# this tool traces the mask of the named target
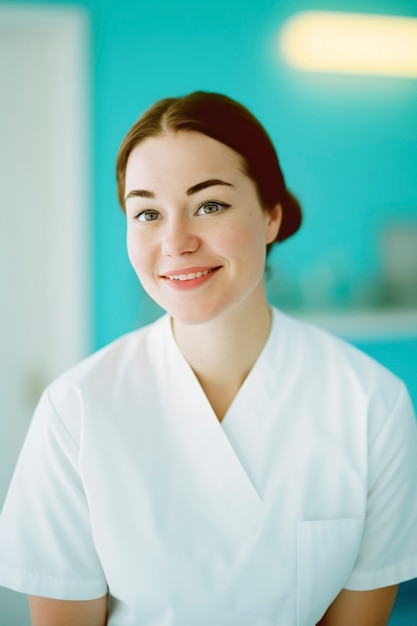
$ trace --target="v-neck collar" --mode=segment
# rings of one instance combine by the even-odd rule
[[[258,435],[270,396],[270,354],[274,349],[276,331],[276,315],[273,311],[270,334],[258,358],[228,410],[222,422],[220,423],[195,374],[178,347],[174,337],[169,316],[165,316],[159,321],[157,330],[160,365],[159,371],[164,373],[163,391],[168,403],[170,416],[183,439],[191,443],[186,451],[192,455],[198,472],[220,515],[224,518],[223,523],[231,523],[245,535],[254,531],[260,515],[262,500],[251,476],[250,449]]]
[[[181,364],[181,373],[193,381],[193,385],[198,387],[204,400],[204,404],[208,406],[209,411],[222,428],[229,429],[229,423],[242,419],[242,416],[248,416],[255,430],[261,426],[265,412],[264,408],[269,398],[269,394],[255,395],[254,391],[267,387],[271,392],[277,387],[269,375],[271,368],[271,364],[275,359],[273,358],[276,348],[278,329],[278,310],[271,308],[271,328],[267,339],[254,364],[230,405],[220,423],[194,372],[182,353],[175,339],[171,321],[168,315],[164,317],[167,344],[176,356],[177,364]],[[269,388],[272,381],[272,389]]]

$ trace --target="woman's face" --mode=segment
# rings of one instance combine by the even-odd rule
[[[252,312],[265,303],[264,276],[266,245],[276,238],[281,218],[281,210],[278,204],[271,212],[264,211],[259,202],[254,182],[243,173],[240,156],[222,143],[197,132],[181,131],[146,139],[132,150],[127,162],[125,191],[127,224],[127,241],[129,258],[144,288],[151,297],[177,321],[187,324],[197,324],[207,322],[237,307],[248,306]]]

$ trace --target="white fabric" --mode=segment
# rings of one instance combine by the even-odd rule
[[[55,381],[45,392],[35,413],[0,521],[0,583],[27,593],[65,599],[89,599],[110,593],[109,626],[313,626],[343,587],[355,590],[378,588],[417,576],[417,430],[412,407],[403,384],[381,366],[345,343],[274,310],[273,326],[267,344],[223,420],[219,423],[194,375],[174,342],[168,316],[109,345]]]

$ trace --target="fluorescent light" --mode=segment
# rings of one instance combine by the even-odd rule
[[[306,71],[408,77],[417,78],[417,18],[378,15],[313,11],[298,13],[286,22],[279,36],[279,46],[287,62],[298,69]]]

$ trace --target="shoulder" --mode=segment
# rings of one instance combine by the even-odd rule
[[[123,366],[131,362],[132,358],[138,354],[145,355],[152,349],[152,344],[156,338],[161,336],[168,324],[168,316],[164,316],[152,323],[125,334],[90,355],[58,377],[53,383],[54,385],[66,380],[80,380],[88,376],[93,376],[113,368]]]
[[[314,396],[317,402],[331,404],[335,406],[345,404],[351,414],[375,414],[377,422],[384,414],[386,418],[394,409],[402,397],[407,394],[405,386],[401,380],[381,364],[363,352],[347,342],[307,322],[294,318],[274,309],[274,324],[276,328],[276,351],[281,353],[276,359],[284,360],[286,368],[291,371],[299,386],[307,395]]]
[[[59,411],[84,404],[92,397],[96,404],[104,403],[113,396],[123,394],[125,389],[133,385],[137,386],[146,386],[146,381],[155,365],[155,355],[164,343],[166,334],[169,329],[169,317],[165,315],[153,323],[124,335],[89,356],[56,378],[47,388],[44,395],[48,396],[50,403]]]
[[[402,383],[398,377],[391,372],[387,368],[365,353],[346,341],[306,321],[292,317],[274,308],[274,323],[278,328],[278,336],[280,345],[284,344],[287,352],[293,355],[293,359],[300,363],[302,359],[306,360],[307,367],[313,365],[316,370],[321,373],[333,367],[333,375],[340,376],[348,375],[357,382],[362,381],[366,384],[377,384],[381,382],[387,383],[397,389]]]

